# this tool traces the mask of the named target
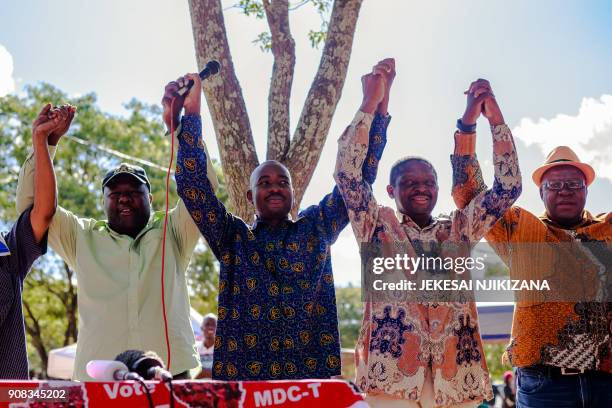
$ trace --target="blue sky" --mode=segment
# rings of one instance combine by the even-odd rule
[[[587,208],[594,212],[609,211],[612,188],[612,22],[612,3],[605,1],[560,2],[556,1],[443,1],[365,0],[360,15],[347,80],[320,163],[302,204],[317,202],[333,185],[332,174],[336,151],[336,139],[351,119],[361,100],[360,76],[379,60],[390,55],[396,58],[397,72],[389,112],[394,116],[389,129],[389,141],[375,188],[380,203],[393,205],[384,192],[386,176],[393,161],[406,154],[422,155],[434,162],[440,176],[440,196],[435,213],[452,211],[450,159],[455,121],[463,112],[465,101],[462,91],[478,76],[489,79],[517,142],[525,189],[518,204],[538,214],[543,208],[530,176],[553,145],[568,144],[595,167],[600,177],[590,188]],[[122,104],[134,97],[154,104],[160,100],[164,83],[196,68],[187,1],[138,0],[93,2],[72,0],[0,2],[0,95],[40,81],[47,81],[72,94],[97,93],[102,109],[121,115]],[[229,7],[225,16],[234,62],[243,89],[260,157],[265,155],[266,103],[272,58],[250,42],[265,28],[265,23],[248,19]],[[291,25],[297,43],[297,66],[293,89],[292,124],[294,127],[319,60],[320,51],[311,49],[305,34],[321,22],[316,13],[305,6],[291,14]],[[359,282],[357,247],[349,227],[345,230],[333,251],[337,283]],[[485,122],[480,122],[477,150],[487,183],[492,181],[490,136]],[[213,156],[219,157],[208,115],[204,105],[205,132]]]

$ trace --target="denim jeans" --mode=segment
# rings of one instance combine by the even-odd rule
[[[517,382],[518,386],[517,397],[517,408],[612,408],[612,374],[600,372],[592,372],[576,375],[568,375],[550,374],[534,368],[526,367],[517,369]]]

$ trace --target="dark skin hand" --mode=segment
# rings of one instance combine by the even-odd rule
[[[570,189],[565,184],[562,190],[556,191],[551,190],[546,187],[546,182],[557,181],[578,181],[583,180],[586,184],[586,179],[583,173],[575,167],[567,165],[554,167],[545,172],[542,177],[542,184],[540,188],[540,195],[546,209],[546,211],[551,220],[560,225],[566,227],[572,227],[578,224],[582,221],[582,216],[586,201],[588,191],[586,186],[578,190]]]
[[[503,116],[493,93],[490,83],[485,79],[479,79],[471,83],[470,87],[463,93],[467,96],[466,109],[462,118],[462,122],[466,125],[473,125],[481,114],[487,118],[491,126],[496,126],[505,123]]]
[[[431,214],[436,204],[438,196],[438,188],[436,176],[432,168],[427,164],[422,162],[414,161],[405,166],[401,175],[396,180],[395,185],[387,185],[387,191],[390,198],[394,199],[399,212],[410,217],[419,227],[424,228],[432,222]]]
[[[269,226],[276,227],[286,220],[287,220],[294,201],[294,191],[292,186],[290,173],[286,167],[277,161],[266,161],[259,165],[253,172],[250,179],[250,188],[247,192],[247,198],[255,207],[258,218]]]
[[[53,109],[49,113],[49,118],[54,118],[57,116],[61,118],[60,123],[57,128],[52,131],[49,135],[48,139],[48,143],[51,147],[57,145],[60,139],[68,130],[71,124],[73,119],[76,112],[76,107],[69,105],[63,105]]]
[[[377,63],[373,68],[372,72],[362,76],[363,101],[359,109],[363,112],[373,114],[375,111],[383,115],[387,115],[388,111],[388,106],[391,87],[396,74],[395,71],[395,62],[393,58],[387,58]]]
[[[140,182],[131,176],[127,175],[117,175],[104,189],[104,210],[108,220],[109,225],[115,232],[135,238],[147,224],[150,217],[152,197],[146,185]]]
[[[184,107],[186,115],[200,115],[201,101],[201,81],[197,73],[191,73],[184,76],[180,77],[175,81],[171,81],[166,85],[161,103],[163,108],[163,119],[169,132],[171,129],[171,125],[176,129],[179,123],[181,111]],[[182,96],[178,95],[178,90],[188,83],[190,79],[195,82],[188,92],[188,93]]]

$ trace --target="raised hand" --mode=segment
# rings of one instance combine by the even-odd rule
[[[47,103],[42,109],[32,124],[33,127],[32,132],[32,141],[34,145],[39,144],[47,145],[48,139],[52,132],[58,129],[62,119],[62,115],[53,112],[51,103]]]
[[[464,93],[467,97],[466,109],[462,118],[463,125],[473,125],[481,114],[485,116],[493,126],[505,123],[504,122],[503,116],[497,103],[490,84],[486,79],[479,79],[471,83],[470,87]]]
[[[57,144],[61,138],[68,130],[71,124],[73,119],[76,112],[76,107],[68,104],[64,104],[59,107],[54,108],[50,110],[49,115],[52,119],[58,118],[59,120],[58,126],[49,134],[48,140],[48,144],[53,146]]]
[[[362,104],[360,110],[367,113],[373,114],[385,96],[386,85],[384,76],[377,73],[369,73],[361,77],[362,82],[363,96]]]
[[[385,94],[382,100],[379,104],[377,108],[377,112],[383,115],[387,114],[390,92],[391,87],[396,74],[395,67],[395,62],[394,58],[387,58],[380,61],[373,67],[373,73],[378,74],[383,76],[385,80]]]
[[[163,119],[169,131],[171,128],[171,119],[174,129],[178,126],[179,117],[182,109],[185,108],[185,114],[200,114],[201,98],[201,81],[197,73],[191,73],[181,77],[174,81],[169,82],[165,87],[164,94],[161,102],[163,107]],[[185,95],[180,96],[177,91],[187,84],[191,80],[195,81],[193,85]]]

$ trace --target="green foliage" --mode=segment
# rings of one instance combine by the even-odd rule
[[[361,288],[350,286],[336,288],[336,302],[338,314],[339,326],[341,341],[341,347],[353,349],[356,345],[362,321],[363,313],[363,304],[361,300]]]
[[[272,41],[271,34],[268,32],[263,32],[258,35],[256,39],[251,42],[259,45],[260,50],[264,52],[268,52],[271,51],[272,47]]]
[[[316,31],[311,29],[308,33],[308,38],[311,42],[311,46],[318,49],[319,46],[324,43],[327,37],[328,22],[323,20],[320,30]]]
[[[10,95],[0,100],[0,142],[6,149],[0,160],[0,166],[8,171],[7,182],[0,184],[0,214],[5,220],[16,216],[12,205],[19,168],[30,149],[31,139],[31,123],[46,102],[56,104],[71,103],[79,109],[67,136],[60,142],[55,159],[55,164],[59,194],[58,201],[66,208],[84,217],[98,218],[103,217],[101,181],[105,170],[127,160],[115,156],[95,146],[77,143],[77,140],[123,152],[127,152],[131,155],[167,167],[170,142],[164,135],[160,108],[133,100],[125,106],[129,113],[126,118],[118,117],[102,112],[96,105],[96,96],[92,94],[76,97],[71,97],[51,85],[43,84],[25,87],[25,96]],[[151,180],[154,206],[161,208],[164,202],[164,173],[161,169],[145,167]],[[171,192],[171,203],[176,202],[177,197],[174,187]]]
[[[493,381],[498,382],[503,381],[503,375],[505,371],[512,369],[511,365],[507,362],[502,361],[505,351],[506,343],[484,343],[484,351],[488,368]]]
[[[309,4],[313,6],[321,18],[321,25],[319,30],[310,30],[307,36],[313,48],[317,48],[325,42],[328,28],[329,16],[333,0],[301,0],[294,2],[290,2],[289,7],[289,12],[294,11],[305,5]],[[266,16],[263,1],[259,0],[241,0],[232,7],[240,9],[246,16],[251,16],[257,19],[264,19]],[[272,48],[272,39],[269,30],[259,34],[252,42],[257,45],[264,52],[269,52]],[[271,6],[274,7],[273,1]]]
[[[262,2],[255,0],[240,0],[236,6],[242,10],[245,15],[250,16],[254,16],[258,19],[263,19],[265,16],[265,10]]]
[[[0,166],[3,170],[0,176],[0,219],[7,222],[16,219],[14,200],[19,169],[31,148],[31,124],[45,103],[50,102],[55,105],[67,103],[77,106],[77,114],[67,135],[60,141],[54,161],[59,193],[58,204],[80,216],[104,219],[101,184],[102,176],[107,169],[129,159],[116,156],[115,151],[156,164],[149,166],[139,163],[147,170],[152,186],[153,208],[159,211],[165,207],[165,192],[166,168],[169,164],[170,138],[165,136],[160,107],[143,103],[134,99],[125,105],[127,116],[116,116],[100,111],[93,93],[82,96],[70,96],[49,84],[42,84],[25,87],[23,95],[10,95],[0,99],[0,145],[4,147],[0,159]],[[61,297],[68,289],[71,272],[64,269],[64,263],[52,252],[37,262],[25,283],[24,300],[31,312],[25,311],[28,334],[28,348],[33,368],[43,372],[47,363],[42,361],[49,349],[64,346],[76,330],[70,331],[67,315],[73,299]],[[192,302],[201,311],[216,310],[216,291],[218,279],[218,268],[212,254],[201,243],[194,254],[188,273]],[[220,181],[218,196],[226,203],[228,198],[220,168],[216,165],[217,175]],[[170,205],[174,206],[178,199],[172,176],[170,184]]]

